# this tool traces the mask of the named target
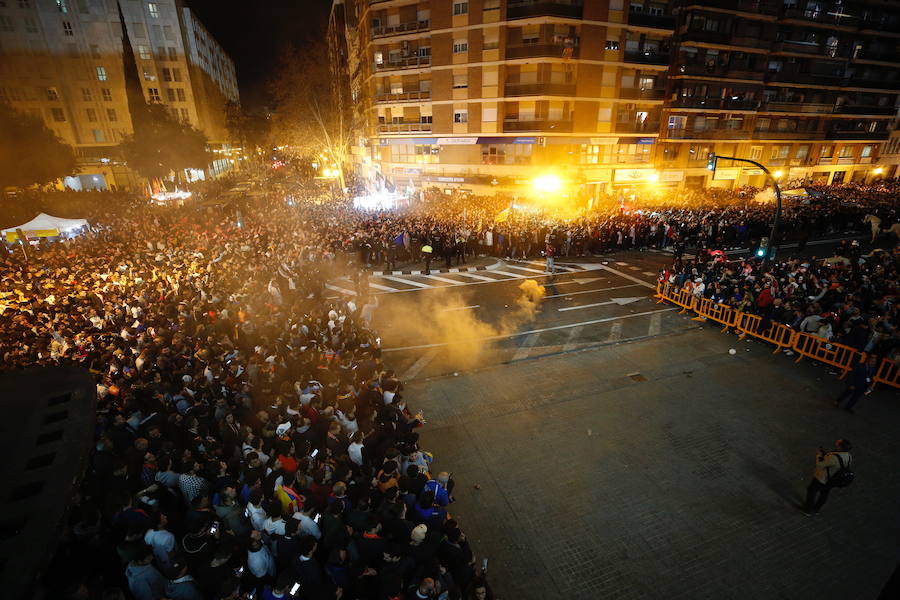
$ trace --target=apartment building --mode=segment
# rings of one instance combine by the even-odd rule
[[[74,147],[79,160],[80,174],[65,181],[68,186],[81,190],[112,186],[135,189],[140,185],[137,177],[118,161],[116,145],[133,130],[126,95],[122,48],[122,29],[119,5],[123,14],[146,101],[164,104],[175,116],[204,131],[216,153],[230,152],[224,121],[224,103],[239,102],[233,63],[182,0],[0,0],[0,101],[41,117],[60,138]],[[223,155],[210,166],[214,172],[228,169],[232,162]]]
[[[566,180],[570,192],[588,196],[646,184],[677,187],[709,185],[726,186],[763,183],[761,174],[724,163],[714,176],[705,169],[708,152],[755,158],[790,178],[809,177],[833,182],[867,177],[898,101],[897,11],[875,1],[869,10],[829,6],[785,0],[770,8],[763,0],[630,0],[345,0],[342,4],[351,100],[361,122],[360,169],[366,179],[404,186],[526,193],[533,177],[551,171]]]

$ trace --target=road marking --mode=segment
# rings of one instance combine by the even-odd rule
[[[568,293],[548,295],[543,298],[547,299],[559,297],[566,297],[583,294],[601,292],[634,287],[638,284],[627,284],[629,285],[616,286],[605,288],[590,290],[577,291]]]
[[[647,271],[643,271],[642,274],[646,276],[655,276],[658,274],[653,272]]]
[[[608,271],[626,279],[634,282],[645,287],[656,290],[656,286],[645,281],[637,278],[625,273],[618,270],[605,265],[600,265],[599,268]]]
[[[369,286],[374,289],[386,291],[393,291],[397,289],[388,286],[385,286],[371,282],[369,282]]]
[[[628,268],[631,270],[635,271],[639,271],[640,269],[640,267],[634,266],[629,266]]]
[[[469,305],[471,306],[452,307],[443,309],[442,312],[465,310],[478,308],[481,306],[479,305]]]
[[[542,269],[542,270],[535,269],[507,263],[506,266],[508,268],[514,268],[535,273],[546,273],[547,271]],[[533,264],[532,262],[528,264]]]
[[[416,376],[435,358],[439,351],[438,347],[435,347],[422,355],[400,378],[404,380],[410,380]]]
[[[453,285],[464,285],[464,282],[447,278],[441,277],[434,275],[421,275],[421,277],[432,279],[443,282],[449,283]]]
[[[563,353],[569,351],[576,347],[576,340],[583,330],[584,326],[577,326],[572,328],[569,334],[566,342],[562,349]]]
[[[330,284],[326,284],[325,288],[347,295],[356,295],[356,291],[349,290]]]
[[[607,305],[616,304],[621,306],[649,298],[646,295],[641,297],[615,298],[608,301],[577,306],[558,308],[558,312],[562,312],[590,308]]]
[[[500,274],[509,276],[513,278],[525,278],[530,277],[529,275],[512,273],[504,271],[497,270],[493,270],[492,273]]]
[[[618,266],[629,266],[628,263],[622,262],[616,262],[615,264]]]
[[[651,316],[648,332],[648,336],[656,336],[660,334],[661,330],[661,314],[655,314]]]
[[[460,272],[459,275],[461,276],[473,278],[485,282],[491,282],[504,281],[493,278],[469,272],[465,273]]]
[[[512,358],[513,361],[520,360],[526,358],[537,341],[540,336],[540,333],[535,333],[525,338],[522,344]]]
[[[421,288],[431,288],[436,287],[429,284],[419,282],[407,279],[404,279],[392,276],[386,276],[382,275],[381,278],[406,284],[415,286]],[[390,289],[396,289],[394,288],[387,288]]]
[[[482,338],[474,338],[480,341],[488,341],[505,339],[550,331],[561,330],[574,327],[591,325],[621,320],[677,310],[679,310],[679,306],[625,315],[595,319],[587,321],[543,328],[510,334],[489,336]],[[383,352],[393,352],[418,349],[442,347],[451,343],[437,343],[435,344],[425,344],[383,349]],[[460,343],[472,341],[469,339],[467,340],[460,340]]]
[[[623,326],[621,322],[615,322],[612,327],[609,335],[607,339],[608,342],[616,342],[620,340],[622,336],[622,330]],[[651,319],[657,316],[658,315],[652,315]]]

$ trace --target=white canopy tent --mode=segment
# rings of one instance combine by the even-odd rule
[[[88,225],[87,219],[71,219],[56,217],[45,213],[41,213],[29,221],[21,225],[3,230],[3,234],[9,239],[16,240],[16,230],[21,229],[29,237],[53,237]]]

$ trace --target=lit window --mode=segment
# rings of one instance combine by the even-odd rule
[[[152,18],[159,18],[160,16],[159,9],[159,5],[155,3],[148,3],[148,9],[149,13]]]
[[[453,88],[457,89],[464,88],[468,88],[467,81],[467,74],[453,74]]]
[[[73,36],[73,29],[71,23],[67,21],[63,21],[62,26],[63,24],[64,35],[67,36]]]
[[[454,123],[468,123],[468,114],[466,110],[461,111],[454,111]]]
[[[618,40],[607,40],[605,44],[605,50],[618,50],[619,48],[619,44]]]
[[[60,13],[68,13],[68,9],[67,2],[66,0],[56,0],[56,4]]]
[[[95,143],[101,143],[105,141],[104,135],[102,130],[98,129],[92,129],[93,138]]]
[[[759,160],[762,158],[763,148],[762,146],[751,146],[749,156],[750,160]]]
[[[453,53],[462,53],[468,51],[468,42],[460,40],[453,43]]]
[[[148,46],[138,45],[138,50],[140,58],[144,60],[148,60],[152,59],[152,55]]]
[[[95,69],[96,71],[97,79],[101,81],[105,81],[109,79],[105,67],[99,66]]]
[[[103,88],[102,90],[102,94],[103,100],[108,102],[113,100],[112,99],[112,94],[111,89],[107,88]]]
[[[859,157],[864,158],[866,158],[872,156],[873,148],[873,146],[867,145],[863,147]]]
[[[453,15],[462,15],[468,13],[468,2],[454,2],[453,7]]]
[[[151,102],[161,102],[161,97],[158,88],[148,88],[148,95]]]
[[[110,122],[115,122],[118,120],[116,110],[111,108],[107,110],[107,117]]]

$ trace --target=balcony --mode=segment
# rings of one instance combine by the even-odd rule
[[[742,129],[705,129],[683,128],[674,128],[672,129],[667,129],[665,137],[677,139],[749,139],[749,131]]]
[[[503,132],[526,132],[530,131],[539,132],[564,132],[568,133],[572,132],[573,126],[572,121],[550,120],[524,120],[511,119],[503,121]]]
[[[571,47],[567,47],[559,44],[545,43],[547,44],[532,44],[510,45],[506,46],[506,59],[538,57],[549,57],[566,58],[566,50],[571,51],[567,58],[577,58],[579,54],[579,49],[576,45]]]
[[[863,60],[887,62],[893,63],[897,62],[897,53],[887,50],[871,49],[867,50],[865,49],[857,52],[852,58],[855,60]]]
[[[705,0],[697,3],[703,7],[710,7],[747,12],[758,14],[777,15],[782,3],[768,0]],[[689,0],[684,1],[685,6],[691,6],[693,3]]]
[[[843,15],[839,17],[835,14],[838,11],[820,10],[790,9],[785,9],[783,13],[783,19],[790,19],[799,20],[806,23],[810,22],[851,27],[856,27],[859,23],[858,17],[851,15]]]
[[[376,102],[391,103],[414,102],[431,100],[431,92],[427,90],[425,91],[417,91],[394,93],[384,93],[376,95]]]
[[[762,69],[758,70],[748,70],[745,65],[728,67],[710,66],[698,63],[683,64],[678,70],[678,74],[709,77],[710,76],[736,79],[762,81],[765,77],[765,73]]]
[[[576,84],[542,82],[532,83],[526,83],[506,82],[504,85],[504,96],[533,96],[537,95],[556,96],[575,96]]]
[[[406,23],[376,27],[372,28],[372,38],[377,38],[418,32],[428,30],[430,26],[430,20],[422,20],[420,21],[414,21]]]
[[[431,56],[411,56],[413,57],[404,58],[394,61],[386,61],[382,63],[375,63],[374,67],[376,71],[381,71],[405,69],[429,67],[431,63]]]
[[[768,49],[772,45],[772,40],[738,35],[726,32],[713,32],[702,30],[688,29],[682,33],[683,42],[690,42],[713,43],[732,46]]]
[[[615,123],[615,133],[654,134],[658,134],[660,126],[660,121],[645,121],[643,122],[619,122]]]
[[[579,19],[582,18],[583,6],[579,3],[558,1],[556,2],[543,2],[532,0],[508,0],[507,5],[507,19],[509,20],[541,16],[549,16],[566,17]]]
[[[627,62],[644,64],[667,65],[669,64],[670,57],[668,53],[662,53],[646,51],[624,51],[624,61]]]
[[[378,123],[378,131],[381,133],[413,133],[432,132],[432,123],[410,122],[401,122],[399,123]]]
[[[775,112],[794,112],[818,114],[831,114],[834,107],[832,104],[819,104],[796,102],[767,102],[760,105],[759,111],[764,112],[768,111]]]
[[[681,108],[703,108],[713,110],[758,110],[759,102],[755,100],[747,100],[739,99],[735,100],[724,98],[694,97],[678,97],[673,106]]]
[[[823,73],[801,72],[786,72],[788,71],[774,72],[770,71],[765,74],[765,81],[794,83],[824,85],[840,85],[841,75]]]
[[[825,134],[821,131],[788,131],[772,129],[757,129],[753,131],[753,138],[758,139],[778,139],[801,140],[819,140],[824,139]]]
[[[846,130],[834,129],[829,131],[825,135],[825,139],[832,140],[886,140],[889,136],[889,130],[870,131],[866,130]]]
[[[638,26],[663,29],[674,30],[676,20],[673,15],[654,15],[646,13],[629,12],[628,19],[628,24]]]
[[[649,89],[627,88],[621,88],[619,92],[619,98],[624,99],[658,100],[663,100],[666,96],[666,89]]]
[[[894,90],[900,90],[900,81],[895,81],[883,79],[868,79],[860,77],[850,77],[840,80],[839,85],[842,87],[855,87],[881,89]]]
[[[891,116],[896,115],[898,111],[898,107],[888,106],[881,106],[837,105],[833,107],[833,114],[851,114],[880,115]]]

